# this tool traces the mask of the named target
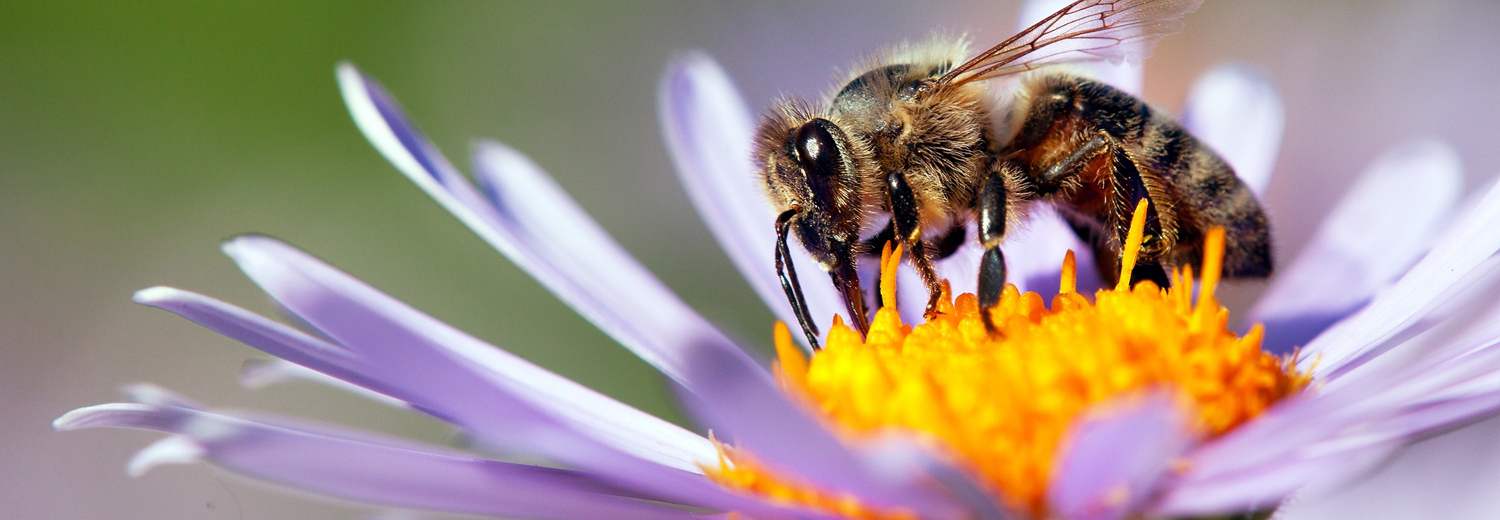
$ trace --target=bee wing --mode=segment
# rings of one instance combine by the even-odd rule
[[[1149,56],[1157,40],[1166,35],[1178,32],[1184,27],[1183,15],[1197,9],[1203,0],[1078,0],[1001,43],[983,52],[941,77],[937,83],[956,85],[1029,71],[1044,65],[1072,61],[1105,60],[1118,63],[1123,60],[1137,61]]]

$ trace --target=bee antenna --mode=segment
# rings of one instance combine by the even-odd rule
[[[796,208],[782,212],[776,220],[777,243],[775,257],[775,264],[782,287],[811,348],[815,351],[821,349],[817,337],[819,333],[811,317],[792,261],[787,243],[787,237],[791,221],[798,213]]]

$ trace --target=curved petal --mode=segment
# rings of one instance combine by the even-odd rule
[[[745,356],[746,366],[758,366],[728,341],[701,344],[685,340],[696,336],[723,336],[689,308],[613,241],[533,164],[515,152],[495,144],[483,144],[475,155],[480,175],[497,207],[466,181],[406,117],[392,97],[380,85],[345,62],[337,70],[342,93],[356,123],[372,144],[403,173],[475,232],[589,320],[670,377],[692,387],[680,369],[685,347],[731,347],[726,355]]]
[[[157,441],[138,451],[127,464],[127,474],[133,477],[141,476],[154,467],[169,464],[190,464],[204,460],[209,454],[201,444],[188,437],[180,435],[171,435]]]
[[[796,319],[780,285],[774,265],[776,215],[767,200],[752,165],[751,149],[754,126],[751,113],[725,72],[711,57],[699,51],[680,54],[669,64],[657,91],[662,131],[680,179],[700,216],[752,288],[783,322],[796,324]],[[838,314],[849,324],[848,315],[831,284],[824,282],[821,267],[805,254],[792,254],[795,268],[804,279],[802,286],[812,317],[817,320],[821,332],[827,333],[823,320]]]
[[[161,287],[142,291],[136,295],[139,302],[167,310],[272,355],[414,406],[450,421],[449,412],[471,405],[470,400],[497,401],[524,399],[534,408],[547,410],[572,429],[597,435],[599,440],[652,462],[692,472],[699,471],[696,463],[716,461],[717,453],[706,439],[637,410],[470,337],[464,336],[467,348],[456,348],[457,352],[428,353],[434,357],[459,356],[473,364],[465,366],[509,382],[509,386],[488,384],[480,395],[425,394],[407,390],[424,386],[423,374],[413,365],[375,363],[375,358],[320,340],[300,331],[223,302],[190,292]],[[496,428],[516,429],[518,419],[532,415],[529,411],[525,416],[495,417]],[[370,300],[390,301],[389,297],[368,288]],[[412,343],[406,347],[414,354],[421,352]]]
[[[1183,482],[1172,487],[1149,511],[1154,517],[1209,517],[1276,508],[1295,492],[1308,489],[1309,483],[1316,487],[1330,486],[1366,472],[1387,458],[1404,443],[1388,440],[1384,442],[1364,444],[1353,450],[1336,450],[1334,455],[1322,456],[1314,453],[1243,471],[1221,481]],[[1313,450],[1325,448],[1314,445]]]
[[[651,460],[662,461],[683,474],[699,472],[697,463],[715,461],[701,457],[715,453],[702,438],[663,423],[650,435],[639,426],[613,431],[604,419],[580,420],[571,415],[602,413],[589,407],[569,407],[567,401],[527,393],[582,391],[559,386],[540,389],[522,382],[528,377],[542,377],[523,368],[509,355],[436,320],[291,247],[268,238],[248,236],[226,243],[225,250],[257,284],[284,306],[333,339],[367,359],[370,366],[381,367],[381,380],[403,390],[402,400],[435,407],[438,414],[488,440],[514,449],[531,448],[573,465],[629,480],[633,486],[687,486],[680,476],[641,466],[641,460],[622,459],[615,448],[641,457],[660,450]],[[832,487],[889,499],[894,504],[933,511],[941,501],[874,478],[864,462],[815,421],[783,397],[763,370],[746,367],[747,357],[729,354],[734,345],[688,345],[681,367],[685,378],[695,383],[682,394],[716,432],[773,463]],[[701,342],[724,341],[717,337],[695,338]],[[694,457],[673,461],[663,456]],[[699,476],[696,484],[713,486]]]
[[[136,428],[177,434],[144,450],[132,469],[143,472],[151,463],[190,462],[195,455],[249,476],[341,498],[383,505],[449,512],[554,519],[634,518],[645,520],[694,517],[682,509],[638,500],[583,473],[479,459],[462,453],[362,432],[346,432],[326,425],[292,426],[289,421],[261,422],[196,410],[139,404],[109,404],[75,410],[54,421],[54,428],[64,431],[98,427]]]
[[[1396,147],[1376,160],[1330,212],[1306,247],[1292,263],[1282,269],[1260,300],[1248,314],[1248,322],[1265,322],[1267,334],[1264,344],[1269,351],[1284,353],[1312,339],[1327,327],[1358,310],[1426,253],[1431,245],[1431,238],[1448,225],[1463,182],[1462,166],[1454,149],[1439,141],[1423,141]]]
[[[1058,517],[1070,520],[1116,520],[1137,511],[1156,491],[1157,484],[1170,470],[1179,457],[1197,442],[1198,438],[1179,398],[1171,392],[1156,391],[1145,395],[1129,396],[1098,405],[1071,427],[1058,451],[1058,466],[1047,488],[1048,506]]]
[[[328,386],[354,394],[388,406],[410,410],[410,404],[395,398],[391,397],[283,359],[274,358],[263,360],[249,360],[242,366],[239,378],[240,385],[250,389],[258,389],[275,384],[296,381],[312,382]]]
[[[500,225],[535,262],[561,275],[554,283],[574,286],[572,304],[601,328],[672,379],[692,389],[708,382],[693,379],[685,365],[692,348],[720,348],[720,354],[734,358],[746,369],[766,373],[763,368],[669,290],[595,223],[538,167],[521,153],[495,142],[484,141],[477,145],[474,154],[476,178],[499,212]]]
[[[1413,324],[1419,317],[1418,312],[1431,306],[1482,263],[1500,249],[1500,234],[1493,231],[1500,227],[1500,184],[1489,190],[1471,212],[1441,235],[1430,251],[1393,285],[1376,295],[1367,307],[1323,333],[1307,345],[1305,360],[1320,359],[1312,374],[1329,380],[1388,348],[1381,340],[1391,338]],[[1399,239],[1397,234],[1381,233],[1377,240],[1383,241]]]
[[[272,355],[382,394],[390,395],[393,390],[370,375],[372,371],[359,356],[342,347],[312,336],[302,331],[210,297],[170,287],[159,286],[137,291],[133,297],[135,302],[172,312],[211,330]]]
[[[758,399],[753,396],[764,393],[762,380],[734,367],[733,361],[713,356],[710,349],[700,349],[694,370],[717,383],[697,392],[679,391],[683,404],[718,434],[726,431],[733,443],[742,446],[776,469],[798,475],[812,482],[834,489],[855,494],[868,504],[883,508],[907,508],[915,511],[923,518],[948,519],[960,517],[963,513],[953,502],[926,489],[923,472],[900,472],[880,471],[885,462],[880,453],[847,446],[798,406],[784,399]]]
[[[588,431],[591,438],[611,440],[617,446],[639,454],[654,453],[656,460],[672,460],[671,467],[695,472],[697,463],[717,460],[707,440],[614,401],[524,361],[438,321],[285,244],[264,237],[244,236],[226,243],[224,249],[252,279],[289,310],[363,358],[382,382],[402,389],[406,401],[433,408],[477,434],[506,446],[543,446],[560,440],[549,424],[558,416],[572,418],[569,429]]]
[[[1248,505],[1271,503],[1309,485],[1324,487],[1340,481],[1363,461],[1375,461],[1417,438],[1463,425],[1500,410],[1500,337],[1492,336],[1475,348],[1461,348],[1462,354],[1424,358],[1414,363],[1402,363],[1378,377],[1345,378],[1319,389],[1319,393],[1274,408],[1259,418],[1193,453],[1191,469],[1180,478],[1165,506],[1173,514],[1205,514],[1240,509]]]
[[[1181,122],[1188,131],[1208,145],[1233,167],[1237,175],[1259,197],[1263,197],[1270,180],[1283,136],[1286,115],[1284,104],[1269,78],[1259,70],[1242,64],[1226,63],[1212,69],[1200,77],[1191,89],[1182,112]]]

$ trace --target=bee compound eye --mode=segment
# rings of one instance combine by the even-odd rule
[[[797,133],[795,145],[799,163],[806,172],[810,182],[818,182],[837,175],[842,168],[842,163],[838,146],[832,131],[836,127],[830,122],[823,119],[813,119],[800,127]]]

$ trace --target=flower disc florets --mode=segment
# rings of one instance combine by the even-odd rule
[[[1039,295],[1007,286],[993,315],[997,333],[987,333],[974,296],[944,297],[938,313],[916,327],[904,324],[893,306],[879,309],[866,339],[836,320],[823,349],[806,362],[793,348],[783,326],[777,329],[780,370],[788,389],[854,439],[892,428],[919,434],[948,449],[1013,509],[1047,517],[1046,490],[1071,426],[1091,407],[1147,390],[1164,389],[1178,396],[1194,435],[1216,437],[1260,413],[1279,400],[1304,388],[1308,378],[1292,371],[1290,362],[1261,350],[1261,328],[1257,325],[1242,337],[1226,330],[1227,312],[1212,296],[1218,276],[1206,276],[1198,303],[1192,303],[1192,271],[1175,272],[1174,288],[1162,289],[1150,282],[1097,292],[1093,303],[1073,290],[1075,266],[1071,251],[1064,263],[1061,292],[1046,306]],[[715,475],[724,484],[784,500],[830,506],[848,516],[900,516],[899,512],[874,512],[851,505],[847,497],[815,491],[766,475],[744,453],[731,451]],[[887,250],[882,261],[882,301],[895,301],[894,274],[901,257]],[[1222,230],[1208,240],[1204,271],[1217,274],[1222,248]],[[1137,249],[1127,248],[1126,273]]]

